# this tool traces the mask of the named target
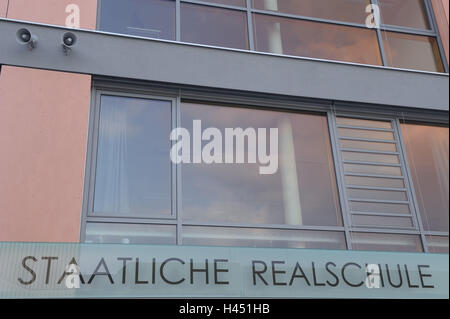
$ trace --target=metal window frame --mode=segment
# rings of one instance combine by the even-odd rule
[[[173,0],[175,3],[175,41],[183,43],[181,36],[181,4],[183,3],[239,11],[246,13],[248,39],[249,51],[261,52],[256,50],[255,45],[253,22],[253,15],[256,14],[268,15],[285,18],[330,24],[371,30],[364,24],[355,23],[329,19],[278,12],[253,8],[251,0],[245,0],[245,6],[238,6],[209,2],[206,0]],[[449,74],[449,68],[444,51],[442,41],[437,26],[436,20],[430,0],[423,0],[425,11],[430,26],[429,30],[391,25],[381,23],[380,27],[375,29],[377,37],[382,67],[391,67],[388,64],[382,32],[394,32],[435,38],[437,43],[439,53],[444,72]],[[102,0],[98,0],[97,9],[97,30],[100,30]],[[379,5],[378,0],[369,0],[370,4]]]
[[[86,160],[86,170],[84,191],[82,220],[80,232],[80,240],[85,241],[86,223],[93,222],[139,224],[172,225],[176,227],[176,245],[182,245],[182,226],[190,226],[270,229],[286,230],[323,231],[343,232],[345,238],[347,250],[352,250],[351,232],[401,234],[417,235],[421,237],[421,242],[424,252],[429,252],[425,236],[450,236],[447,232],[424,231],[418,208],[414,205],[414,215],[407,215],[416,219],[418,227],[414,229],[382,227],[352,227],[349,218],[346,213],[349,198],[346,198],[343,175],[338,168],[338,164],[341,159],[338,150],[338,136],[334,133],[338,126],[335,121],[336,115],[341,115],[370,120],[385,120],[392,121],[393,125],[392,131],[396,134],[399,120],[417,121],[420,117],[421,121],[431,125],[436,124],[448,126],[448,116],[442,116],[442,111],[427,112],[425,118],[421,111],[406,112],[387,106],[374,106],[366,105],[360,109],[343,102],[296,98],[288,98],[279,96],[241,92],[235,94],[226,90],[213,90],[175,85],[170,85],[123,79],[113,79],[98,77],[93,79],[93,83],[89,124],[88,149]],[[181,192],[181,166],[176,165],[176,172],[172,182],[175,186],[176,199],[174,205],[176,212],[176,218],[172,219],[150,218],[126,218],[87,216],[89,198],[94,184],[92,170],[94,154],[96,146],[95,142],[98,117],[95,117],[96,106],[99,101],[98,92],[113,92],[120,96],[126,95],[132,97],[166,99],[175,101],[175,119],[171,125],[180,126],[180,106],[182,100],[224,105],[232,107],[321,114],[326,115],[327,119],[330,142],[342,221],[342,226],[314,226],[270,224],[228,223],[188,221],[182,221]],[[403,157],[406,171],[404,180],[407,185],[398,191],[410,192],[414,200],[415,196],[414,188],[409,188],[412,181],[410,177],[408,158]],[[406,155],[400,130],[398,131],[397,142],[397,152],[373,151],[377,154],[392,153],[401,156]],[[388,191],[393,189],[384,187],[352,187],[350,188],[383,190]],[[365,108],[371,111],[365,112]]]
[[[178,101],[176,96],[172,96],[168,94],[159,94],[157,93],[150,95],[140,91],[132,91],[124,89],[111,90],[108,88],[97,87],[93,86],[91,90],[91,104],[89,118],[88,132],[87,151],[85,169],[85,178],[83,188],[82,218],[80,240],[85,241],[86,225],[89,222],[93,222],[145,224],[155,223],[156,224],[171,224],[177,220],[177,193],[178,189],[177,184],[177,172],[176,165],[172,163],[171,168],[170,186],[171,190],[170,211],[170,215],[154,215],[149,217],[133,216],[121,216],[97,215],[93,214],[96,172],[96,167],[98,151],[98,144],[101,102],[100,100],[102,95],[159,100],[171,102],[171,130],[178,125],[176,121],[177,117]],[[171,142],[172,146],[175,143]]]

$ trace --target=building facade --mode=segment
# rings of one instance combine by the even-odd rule
[[[71,297],[101,296],[174,297],[186,296],[273,297],[335,297],[448,298],[449,177],[448,86],[448,49],[449,3],[444,0],[301,0],[146,0],[0,0],[0,228],[0,265],[11,270],[0,279],[0,297],[66,296]],[[69,290],[60,283],[70,276],[67,265],[81,266],[81,288]],[[127,263],[132,264],[134,281],[128,284],[125,277]],[[227,149],[227,132],[235,132],[231,148]],[[60,271],[49,275],[52,261]],[[144,264],[152,266],[138,278]],[[244,149],[238,150],[239,131]],[[77,263],[66,262],[76,255]]]

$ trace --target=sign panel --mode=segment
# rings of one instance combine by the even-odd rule
[[[25,243],[24,243],[0,243],[0,298],[43,298],[132,297],[165,298],[187,297],[212,298],[363,298],[449,298],[449,256],[444,254],[319,250],[301,249],[179,246],[132,245],[114,244]]]

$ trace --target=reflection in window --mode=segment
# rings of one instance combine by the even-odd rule
[[[171,101],[165,101],[102,95],[101,99],[96,176],[93,215],[120,216],[129,217],[133,216],[146,217],[171,214],[171,188],[170,184],[171,164],[169,154],[171,145],[168,137],[171,129]]]
[[[106,243],[129,244],[176,244],[176,230],[175,226],[169,225],[158,225],[111,223],[86,223],[86,234],[85,243]]]
[[[216,127],[223,133],[226,128],[268,128],[278,128],[279,142],[279,150],[278,171],[271,175],[259,175],[259,164],[187,164],[182,166],[182,217],[187,220],[231,223],[310,225],[335,226],[342,225],[326,116],[216,106],[188,103],[183,103],[181,109],[181,125],[192,132],[193,120],[201,120],[202,128]],[[267,151],[271,147],[267,138]],[[248,158],[247,150],[244,158]],[[204,141],[203,146],[209,142]]]
[[[382,22],[384,24],[400,26],[421,29],[430,29],[430,27],[427,16],[424,0],[378,0]]]
[[[429,252],[436,253],[444,253],[448,254],[449,252],[449,237],[439,236],[426,236],[426,240]]]
[[[424,229],[430,231],[449,231],[449,129],[444,127],[410,124],[402,124],[401,128],[406,147],[409,164]]]
[[[366,19],[367,14],[365,10],[367,5],[370,4],[370,0],[287,0],[252,0],[253,8],[263,10],[276,11],[289,14],[341,21],[364,24]]]
[[[308,57],[376,65],[381,65],[381,59],[376,32],[365,28],[349,27],[309,21],[291,19],[259,14],[254,14],[253,18],[255,45],[257,51],[261,51],[273,53]]]
[[[438,45],[436,39],[431,37],[413,35],[394,32],[387,32],[383,31],[382,34],[386,55],[387,65],[392,67],[421,70],[435,72],[444,72],[443,66],[439,51]]]
[[[181,8],[181,41],[217,46],[241,49],[249,49],[248,45],[247,18],[245,12],[233,10],[229,10],[220,8],[182,3]]]
[[[350,237],[352,241],[352,248],[355,250],[363,250],[386,251],[409,252],[422,252],[423,250],[421,242],[419,236],[413,235],[394,234],[376,233],[350,233]]]
[[[344,233],[339,232],[319,231],[289,230],[242,228],[210,227],[183,226],[183,244],[188,245],[198,245],[250,247],[285,248],[333,249],[346,249],[345,238]]]
[[[128,34],[138,36],[161,39],[175,40],[175,0],[148,0],[144,1],[138,0],[109,0],[102,2],[101,9],[101,19],[100,30],[105,31],[123,34]]]

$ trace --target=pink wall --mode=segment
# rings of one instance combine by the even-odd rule
[[[79,240],[87,131],[90,100],[90,76],[3,66],[0,78],[0,147],[2,155],[0,161],[0,241],[62,241],[75,242]],[[28,94],[18,94],[25,91]]]
[[[69,15],[65,11],[67,5],[72,4],[77,4],[80,9],[80,27],[86,29],[95,29],[96,25],[97,0],[10,0],[8,15],[8,18],[59,25],[65,25],[66,17]]]
[[[4,18],[6,17],[6,13],[7,9],[8,0],[0,0],[0,18]]]
[[[91,76],[86,75],[13,67],[3,65],[0,75],[0,241],[78,242],[80,229],[88,121],[90,102]],[[74,3],[80,6],[80,27],[95,29],[97,0],[10,0],[7,18],[52,24],[65,25],[67,14],[65,10],[67,4]],[[0,16],[5,14],[7,0],[0,0]]]

